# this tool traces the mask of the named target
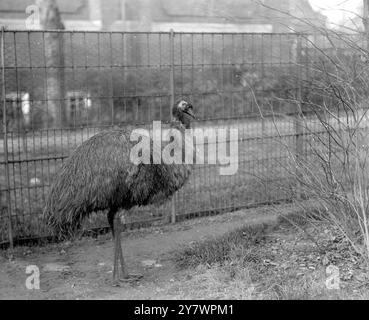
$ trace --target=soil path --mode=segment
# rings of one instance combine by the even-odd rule
[[[131,272],[143,274],[143,279],[135,284],[124,284],[120,287],[111,287],[113,248],[113,244],[110,236],[102,236],[97,239],[86,238],[77,242],[30,248],[26,247],[16,248],[12,262],[0,255],[0,299],[171,299],[163,289],[164,285],[179,280],[184,276],[184,272],[177,270],[171,258],[173,251],[191,242],[221,235],[228,231],[247,224],[253,224],[272,221],[276,218],[275,210],[266,206],[253,209],[244,210],[226,214],[187,221],[173,225],[151,228],[124,233],[122,241],[125,259]],[[40,271],[40,290],[28,290],[25,285],[27,277],[26,271],[27,265],[36,265]],[[152,261],[145,260],[155,260],[156,266],[144,266]],[[288,210],[288,205],[283,205],[283,211]]]

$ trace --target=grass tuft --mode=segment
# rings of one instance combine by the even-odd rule
[[[268,230],[274,226],[271,224],[264,223],[262,224],[244,226],[229,232],[219,237],[199,242],[195,242],[174,252],[173,258],[177,266],[181,269],[194,268],[200,265],[205,265],[222,264],[227,261],[232,260],[235,256],[242,255],[245,260],[249,259],[254,260],[258,258],[251,253],[248,255],[245,249],[249,246],[263,241]]]

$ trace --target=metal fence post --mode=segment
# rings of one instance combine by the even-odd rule
[[[296,137],[295,141],[296,145],[295,144],[296,159],[300,159],[303,154],[303,125],[301,117],[301,114],[296,114],[294,118],[294,122],[295,136]]]
[[[173,106],[175,102],[175,93],[174,74],[175,70],[174,59],[174,32],[172,28],[170,31],[169,37],[170,53],[170,104],[169,109],[170,115],[170,119],[173,120],[172,109]],[[175,223],[176,221],[176,196],[175,194],[172,198],[171,203],[171,223]]]
[[[303,69],[302,62],[303,64],[302,57],[302,40],[299,34],[297,41],[297,52],[296,59],[297,57],[298,75],[298,90],[297,94],[298,102],[298,107],[299,109],[295,117],[295,122],[296,144],[296,153],[297,157],[301,157],[303,152],[303,125],[302,121],[303,113],[303,82],[302,75]]]
[[[302,159],[303,153],[303,136],[304,132],[303,125],[303,100],[302,102],[303,97],[302,93],[303,89],[302,78],[302,40],[299,34],[297,40],[297,44],[296,51],[297,49],[296,58],[298,73],[298,89],[297,96],[298,106],[299,110],[296,113],[294,118],[295,140],[295,158],[297,162],[296,171],[297,169],[296,176],[301,176],[298,169],[300,160]],[[301,198],[302,194],[299,190],[296,197]]]
[[[170,54],[170,111],[170,116],[172,120],[172,113],[171,111],[175,101],[175,97],[174,78],[174,73],[175,69],[174,62],[174,32],[171,28],[169,36]]]
[[[301,173],[299,169],[299,165],[301,164],[301,160],[303,155],[303,128],[301,114],[299,113],[297,114],[296,114],[294,118],[295,140],[295,152],[296,170],[297,184],[297,192],[296,196],[298,200],[302,198],[302,193],[301,193],[299,180],[301,177]]]
[[[2,81],[2,92],[3,114],[3,132],[4,154],[5,171],[6,179],[6,197],[7,201],[8,221],[8,233],[10,248],[12,251],[13,247],[13,240],[12,217],[11,206],[10,183],[9,167],[8,144],[8,136],[6,104],[6,97],[5,74],[5,39],[4,41],[5,33],[5,29],[6,28],[2,27],[1,32],[1,47],[0,51],[1,59]]]

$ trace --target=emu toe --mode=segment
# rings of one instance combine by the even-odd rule
[[[144,277],[140,274],[131,274],[125,277],[121,277],[117,279],[113,279],[112,282],[112,286],[115,287],[120,287],[122,283],[123,284],[133,284],[137,282]]]
[[[120,278],[119,281],[125,283],[133,283],[138,281],[143,278],[143,275],[141,274],[129,274],[128,276]]]

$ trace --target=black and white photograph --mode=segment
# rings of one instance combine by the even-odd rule
[[[219,316],[226,318],[241,313],[239,301],[254,300],[369,300],[369,0],[0,0],[0,300],[129,300],[134,303],[124,309],[127,317],[153,318]]]

